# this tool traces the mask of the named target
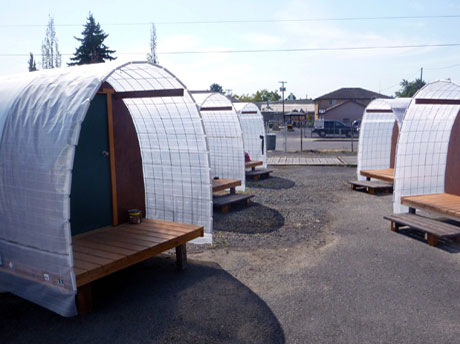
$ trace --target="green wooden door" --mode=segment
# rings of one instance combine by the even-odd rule
[[[109,150],[107,123],[107,107],[105,95],[96,95],[92,101],[82,126],[78,144],[76,148],[74,163],[72,174],[71,199],[71,230],[73,235],[89,231],[90,230],[112,224],[112,204]]]

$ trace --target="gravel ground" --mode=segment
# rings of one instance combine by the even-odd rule
[[[382,215],[391,213],[392,195],[374,196],[351,190],[346,181],[355,177],[355,169],[346,167],[274,167],[273,178],[248,183],[247,193],[255,194],[253,206],[233,210],[226,214],[214,212],[215,246],[190,246],[188,270],[179,273],[174,270],[174,259],[167,255],[154,258],[98,281],[95,285],[95,302],[93,314],[66,319],[10,294],[0,294],[0,343],[90,342],[105,343],[386,343],[458,343],[460,336],[460,304],[457,300],[460,287],[460,245],[444,242],[437,248],[427,246],[421,237],[407,230],[400,234],[391,232]]]
[[[321,230],[328,221],[329,217],[327,210],[330,205],[336,201],[337,184],[332,181],[337,179],[337,174],[332,171],[326,175],[322,173],[320,166],[307,169],[300,167],[277,167],[273,177],[257,181],[247,181],[247,187],[245,193],[254,195],[251,206],[234,207],[230,213],[214,212],[214,245],[218,248],[225,247],[233,249],[254,247],[267,248],[276,248],[284,245],[308,241],[317,245],[322,245],[324,241]],[[339,188],[346,191],[346,184],[342,183]]]

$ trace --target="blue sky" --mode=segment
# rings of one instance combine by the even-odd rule
[[[328,48],[370,46],[418,45],[444,43],[460,43],[459,31],[460,18],[442,18],[390,20],[314,21],[232,23],[212,24],[181,24],[176,22],[193,21],[266,20],[324,18],[445,15],[460,15],[460,1],[446,0],[435,1],[298,1],[239,1],[179,1],[148,1],[84,0],[76,2],[47,0],[35,1],[3,1],[0,17],[0,54],[28,54],[31,50],[40,62],[40,48],[49,14],[54,16],[61,54],[73,54],[78,43],[72,36],[79,37],[89,12],[93,13],[95,18],[109,36],[106,42],[109,47],[116,50],[120,60],[143,60],[149,48],[150,25],[141,23],[157,22],[158,50],[160,63],[171,71],[191,89],[206,89],[214,81],[237,94],[250,93],[263,88],[274,90],[279,88],[278,80],[287,80],[287,93],[292,92],[298,97],[316,97],[341,87],[361,87],[391,95],[399,88],[399,82],[404,78],[411,80],[420,75],[420,67],[424,67],[424,80],[431,81],[448,78],[460,83],[460,47],[418,48],[336,51],[195,54],[166,54],[166,52],[195,51],[312,48]],[[0,75],[27,72],[27,56],[0,56]],[[113,25],[121,23],[131,23],[137,25]],[[63,61],[67,61],[69,56],[63,56]]]

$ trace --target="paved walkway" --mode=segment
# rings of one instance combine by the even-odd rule
[[[356,166],[357,162],[356,156],[330,156],[326,157],[269,157],[267,161],[268,165],[279,166],[294,165],[317,166]]]

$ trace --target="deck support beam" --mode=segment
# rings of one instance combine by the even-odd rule
[[[176,247],[176,260],[177,268],[180,270],[184,270],[187,264],[187,257],[186,248],[186,244],[183,244]]]
[[[91,283],[89,283],[78,287],[77,291],[76,300],[78,312],[81,315],[91,313],[93,304],[92,299],[92,287]]]

